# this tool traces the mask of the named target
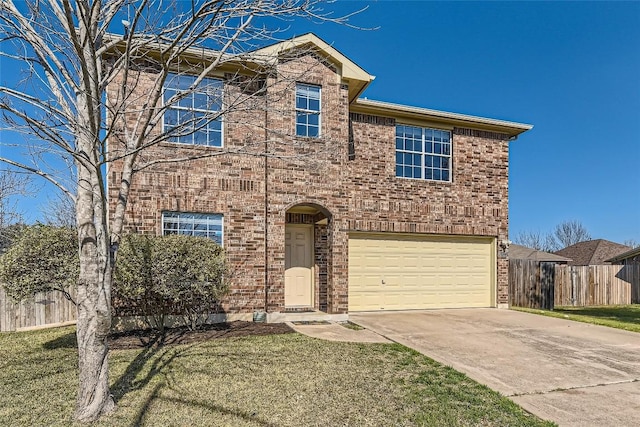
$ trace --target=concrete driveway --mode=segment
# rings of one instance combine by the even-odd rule
[[[493,309],[461,309],[457,310],[441,310],[350,314],[351,321],[420,352],[467,375],[477,381],[509,397],[527,410],[545,419],[557,422],[561,426],[640,426],[640,334],[615,329],[514,311]]]

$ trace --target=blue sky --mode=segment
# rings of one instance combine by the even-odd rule
[[[459,2],[382,1],[378,2],[340,2],[339,11],[355,10],[367,3],[370,8],[352,20],[361,27],[381,27],[372,31],[362,31],[329,25],[307,25],[291,28],[291,34],[313,31],[377,78],[362,95],[373,99],[532,124],[536,126],[510,145],[510,233],[512,237],[522,230],[547,232],[564,220],[581,220],[593,237],[617,241],[640,238],[640,2]]]
[[[353,24],[377,30],[360,30],[328,24],[292,23],[286,35],[297,35],[313,31],[377,78],[363,95],[372,99],[533,124],[534,128],[510,145],[510,232],[512,237],[522,230],[548,232],[560,221],[580,220],[595,237],[621,242],[629,238],[640,242],[640,70],[640,2],[462,2],[342,1],[328,7],[342,14],[368,5],[369,9],[352,19]],[[21,205],[29,220],[39,219],[38,206],[46,201],[47,187],[40,187],[36,198],[22,201]]]

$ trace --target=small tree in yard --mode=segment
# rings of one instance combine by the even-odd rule
[[[165,316],[171,314],[183,316],[188,327],[195,330],[205,322],[214,305],[228,290],[228,284],[225,280],[227,269],[223,249],[210,238],[176,235],[158,237],[134,234],[125,236],[119,249],[120,253],[114,272],[114,305],[116,310],[120,307],[144,315],[152,326],[164,333]]]
[[[72,228],[48,226],[39,224],[31,226],[24,226],[6,252],[0,258],[0,279],[7,294],[14,299],[19,301],[30,297],[39,292],[60,291],[73,302],[70,291],[76,285],[79,271],[79,265],[77,239],[77,232]]]
[[[252,94],[264,94],[270,82],[281,87],[283,83],[268,68],[277,62],[276,53],[255,63],[263,64],[243,70],[250,75],[257,75],[256,84],[246,84],[238,96],[228,96],[220,103],[222,94],[211,93],[216,105],[209,113],[189,116],[177,127],[163,125],[163,118],[168,109],[193,95],[214,69],[238,67],[256,47],[278,41],[277,23],[298,18],[328,22],[345,23],[347,17],[336,17],[322,10],[322,0],[34,0],[0,0],[0,53],[5,67],[25,80],[15,84],[0,83],[0,129],[24,135],[1,143],[26,146],[22,154],[3,152],[0,160],[46,179],[74,200],[79,260],[77,287],[79,379],[75,418],[82,421],[92,421],[115,408],[109,386],[107,337],[111,327],[111,290],[114,265],[124,227],[124,216],[135,171],[158,163],[182,161],[227,153],[269,156],[259,136],[247,141],[245,148],[223,149],[203,155],[200,150],[161,158],[145,155],[148,149],[172,138],[193,135],[209,123],[236,111],[252,111],[259,116],[259,107],[267,109],[268,102],[251,103]],[[191,75],[191,82],[165,97],[164,84],[177,73]],[[108,163],[112,182],[114,206],[110,206],[106,191],[105,167]],[[302,75],[289,77],[292,86]],[[266,128],[254,135],[268,135]]]

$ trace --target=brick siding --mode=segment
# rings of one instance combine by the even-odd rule
[[[508,139],[506,135],[464,128],[453,128],[452,182],[437,182],[397,178],[395,174],[395,118],[349,112],[348,87],[340,82],[334,68],[314,55],[288,58],[279,65],[277,82],[273,76],[267,81],[268,93],[255,103],[255,109],[230,112],[224,119],[224,150],[238,150],[249,145],[248,151],[259,154],[266,147],[271,157],[227,154],[185,162],[157,165],[138,172],[134,177],[126,215],[127,230],[144,233],[161,233],[161,211],[224,213],[224,246],[233,269],[232,291],[222,304],[226,312],[249,312],[266,308],[270,311],[284,311],[285,223],[306,220],[299,216],[286,214],[289,209],[300,204],[318,205],[331,214],[327,225],[314,225],[316,308],[332,313],[348,312],[348,231],[363,231],[488,236],[506,240],[508,225]],[[320,85],[322,89],[322,138],[299,140],[291,137],[295,124],[295,100],[294,81]],[[219,149],[165,143],[145,153],[145,160],[211,152]],[[507,260],[497,259],[497,304],[508,303]],[[115,172],[109,174],[110,196],[115,199],[119,177]],[[239,85],[228,84],[228,96],[236,96],[243,90]]]

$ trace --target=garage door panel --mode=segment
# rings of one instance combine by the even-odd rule
[[[493,305],[492,291],[494,286],[493,253],[494,240],[490,238],[431,236],[381,235],[350,235],[349,246],[349,311],[357,311],[386,309],[391,310],[431,308],[486,307]]]

